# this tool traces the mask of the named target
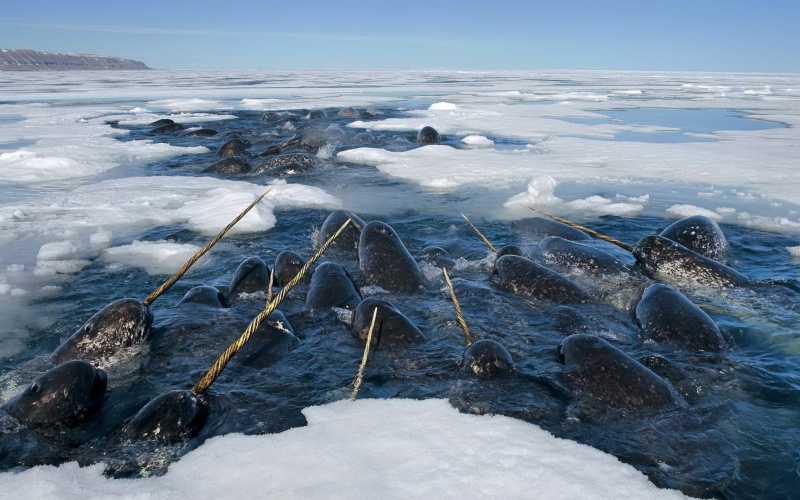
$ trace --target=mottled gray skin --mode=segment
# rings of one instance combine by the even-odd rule
[[[295,277],[306,263],[306,260],[298,254],[292,251],[282,251],[276,258],[273,265],[274,283],[277,286],[284,286]],[[308,282],[310,278],[308,272],[300,282]]]
[[[33,427],[43,427],[57,424],[72,425],[91,415],[103,401],[107,385],[106,373],[83,360],[72,360],[59,365],[49,370],[40,376],[27,388],[1,406],[4,411],[24,424]]]
[[[187,390],[174,390],[160,395],[149,402],[126,423],[122,429],[121,434],[123,439],[134,441],[153,440],[161,442],[176,442],[188,439],[197,434],[205,424],[209,411],[207,403],[201,397]]]
[[[278,113],[274,112],[267,112],[262,116],[261,121],[277,121],[281,119],[281,117]]]
[[[347,107],[340,110],[337,114],[339,117],[354,118],[359,118],[361,117],[361,113],[355,109],[351,107]]]
[[[255,174],[264,174],[276,176],[308,171],[323,162],[315,156],[299,153],[290,153],[275,156],[254,167],[251,172]]]
[[[375,308],[377,307],[378,311],[372,335],[371,347],[393,347],[419,344],[426,341],[426,336],[404,315],[392,304],[386,300],[374,297],[368,297],[358,304],[353,317],[352,330],[360,339],[366,342]]]
[[[193,304],[200,304],[217,308],[224,308],[228,306],[227,300],[224,294],[218,289],[211,286],[203,285],[192,288],[188,291],[179,302],[178,305]]]
[[[150,123],[149,126],[155,127],[159,127],[161,126],[175,123],[172,119],[164,118],[165,119],[160,119]]]
[[[400,292],[411,293],[420,291],[425,285],[425,279],[418,265],[406,248],[396,233],[389,225],[379,221],[372,221],[363,227],[360,238],[358,251],[359,259],[359,266],[365,281],[371,285],[375,285],[389,292]]]
[[[486,339],[482,339],[477,341],[470,345],[464,353],[460,363],[460,369],[465,372],[472,374],[481,379],[488,380],[504,376],[508,374],[513,370],[514,364],[513,360],[509,352],[500,344],[494,340]]]
[[[163,134],[175,132],[183,129],[184,128],[182,124],[172,122],[167,124],[162,125],[155,128],[150,131],[151,134]]]
[[[204,173],[214,173],[237,174],[246,173],[250,171],[250,164],[246,158],[238,156],[230,156],[214,163],[202,171]]]
[[[326,219],[321,226],[318,239],[318,246],[320,246],[332,236],[333,236],[349,217],[352,221],[330,246],[329,251],[344,253],[356,260],[361,230],[366,224],[361,218],[351,212],[346,213],[341,210],[335,210]]]
[[[675,222],[662,231],[659,235],[674,241],[692,250],[711,259],[721,262],[725,261],[728,248],[728,241],[719,225],[712,219],[699,215],[685,218]]]
[[[324,262],[315,269],[306,298],[306,308],[311,309],[318,309],[335,307],[353,310],[361,302],[362,298],[355,284],[341,265],[331,262]]]
[[[218,151],[217,156],[227,157],[230,156],[236,156],[244,154],[246,149],[250,146],[250,142],[237,138],[233,138],[224,143]]]
[[[669,286],[661,284],[653,284],[647,288],[635,309],[635,317],[641,327],[645,338],[658,342],[664,342],[694,351],[721,352],[725,347],[725,341],[716,323],[704,312],[679,292]]]
[[[94,315],[70,337],[61,344],[53,353],[52,358],[53,363],[63,363],[70,360],[82,359],[98,366],[106,366],[110,359],[125,349],[142,344],[150,336],[153,319],[153,315],[148,306],[136,299],[124,298],[111,303],[102,309]]]
[[[557,265],[572,269],[581,269],[590,275],[599,279],[604,278],[637,278],[641,276],[638,272],[609,253],[603,250],[556,236],[551,236],[542,240],[539,244],[543,262],[549,265]]]
[[[228,289],[228,302],[232,303],[236,300],[240,294],[245,293],[250,294],[258,292],[262,292],[266,293],[269,286],[269,282],[270,270],[263,260],[257,257],[251,257],[244,260],[237,268],[230,282]]]
[[[327,118],[327,113],[323,110],[314,110],[309,113],[308,118],[312,120],[319,120]]]
[[[418,132],[416,140],[418,143],[427,144],[435,144],[440,142],[441,140],[440,134],[433,127],[429,126],[425,126]]]
[[[513,226],[524,236],[537,240],[550,236],[558,236],[568,240],[577,241],[587,240],[591,239],[589,235],[566,224],[545,218],[537,217],[532,217],[519,220],[514,222]]]
[[[639,265],[656,277],[671,283],[687,283],[707,286],[734,287],[746,287],[749,282],[747,277],[729,267],[714,260],[699,254],[672,240],[659,236],[651,235],[641,239],[632,251]]]
[[[557,349],[557,360],[567,368],[568,376],[575,385],[579,393],[585,393],[606,404],[616,407],[634,410],[657,409],[677,402],[670,384],[640,363],[599,337],[587,334],[574,334],[562,340]]]
[[[595,303],[594,299],[584,290],[567,278],[529,259],[520,256],[506,255],[496,260],[492,280],[496,285],[513,293],[530,296],[545,301],[561,304],[584,303]]]

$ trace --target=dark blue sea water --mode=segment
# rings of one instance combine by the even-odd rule
[[[458,214],[475,211],[475,198],[458,192],[432,192],[380,174],[375,168],[328,159],[312,172],[294,174],[292,181],[326,188],[342,198],[346,207],[367,221],[379,219],[392,225],[429,279],[425,290],[416,294],[387,294],[366,286],[354,259],[332,253],[322,258],[340,263],[351,273],[364,295],[376,294],[391,301],[429,337],[425,343],[409,348],[379,348],[371,353],[359,398],[446,398],[462,412],[504,414],[538,425],[556,435],[585,443],[612,454],[647,474],[659,486],[679,489],[690,495],[726,498],[791,498],[800,488],[800,280],[786,247],[800,245],[797,237],[729,225],[721,226],[730,242],[730,265],[752,279],[753,285],[743,290],[680,287],[724,329],[731,346],[721,354],[695,353],[644,341],[630,311],[642,289],[632,284],[609,290],[591,277],[569,274],[599,299],[599,304],[574,307],[588,321],[578,328],[602,336],[634,358],[645,361],[674,386],[683,401],[678,407],[642,412],[605,407],[578,394],[555,357],[557,344],[573,331],[557,320],[551,304],[501,291],[490,282],[493,256]],[[316,249],[316,232],[330,211],[304,209],[280,211],[277,226],[263,234],[225,237],[211,252],[210,262],[189,274],[152,305],[156,323],[148,349],[133,361],[109,370],[109,395],[98,414],[62,439],[30,452],[26,466],[67,461],[108,462],[110,475],[131,476],[163,472],[168,464],[212,436],[231,432],[270,433],[304,425],[301,408],[348,397],[364,346],[349,329],[347,311],[305,309],[306,286],[297,287],[281,306],[300,340],[292,349],[243,362],[236,357],[209,392],[213,413],[200,435],[185,443],[157,446],[147,443],[120,444],[109,438],[143,403],[168,390],[191,388],[264,306],[264,297],[253,297],[226,309],[177,304],[185,292],[196,285],[226,286],[239,262],[255,255],[271,266],[278,252],[291,249],[309,259]],[[100,261],[91,264],[39,307],[63,311],[55,326],[36,332],[29,351],[0,365],[4,372],[11,372],[51,352],[93,313],[118,297],[144,298],[165,279],[132,267],[112,272]],[[207,145],[212,153],[186,156],[147,165],[142,173],[149,175],[198,175],[218,158],[213,153],[233,133],[252,141],[252,153],[283,141],[296,133],[261,120],[261,113],[237,112],[238,120],[200,124],[220,131],[218,136],[203,138],[167,134],[154,139],[177,145]],[[422,249],[432,244],[447,250],[455,263],[450,272],[473,337],[495,339],[508,349],[517,365],[510,376],[485,382],[458,371],[465,343],[439,269],[424,259]],[[692,128],[689,111],[680,116],[658,111],[625,110],[607,115],[634,123],[653,123],[706,134],[748,120],[711,109],[715,122]],[[631,244],[674,221],[652,216],[627,218],[610,216],[576,221]],[[479,218],[472,220],[495,245],[518,244],[527,256],[539,260],[538,238],[527,235],[505,219]],[[334,144],[337,150],[363,146],[332,108],[326,120],[310,123],[304,110],[290,113],[298,126],[309,125],[322,129],[335,122],[346,134]],[[148,230],[138,238],[204,245],[208,238],[179,226],[160,226]],[[372,146],[398,150],[419,147],[410,133],[378,133]],[[148,127],[117,126],[131,131],[119,140],[152,139]],[[591,243],[633,263],[632,255],[603,242]],[[253,178],[218,173],[221,178]],[[402,111],[385,110],[383,118]],[[261,132],[275,131],[266,141]]]

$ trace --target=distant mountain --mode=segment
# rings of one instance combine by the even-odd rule
[[[69,54],[33,51],[34,50],[23,50],[0,49],[0,70],[27,71],[51,71],[74,70],[141,70],[150,69],[142,62],[120,58],[81,54]]]

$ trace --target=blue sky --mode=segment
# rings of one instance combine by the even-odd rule
[[[132,2],[65,0],[26,0],[5,3],[0,20],[0,48],[23,48],[46,51],[111,55],[140,60],[155,68],[285,69],[306,68],[533,69],[578,69],[800,72],[800,0],[727,1],[707,0],[567,0],[401,1],[319,0],[246,1],[232,0],[139,0]]]

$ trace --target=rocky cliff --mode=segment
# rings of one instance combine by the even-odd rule
[[[82,54],[69,54],[33,51],[34,50],[20,50],[0,49],[0,70],[33,71],[89,70],[142,70],[149,69],[143,62],[114,57],[110,57]]]

